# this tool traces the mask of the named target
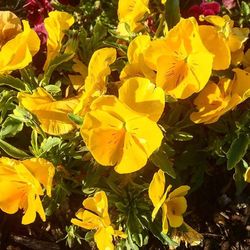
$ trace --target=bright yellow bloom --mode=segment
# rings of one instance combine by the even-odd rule
[[[163,112],[164,103],[162,99],[163,96],[160,90],[154,88],[148,79],[140,78],[132,78],[124,82],[119,92],[120,100],[114,96],[102,96],[96,99],[90,106],[91,110],[85,117],[83,125],[81,129],[81,133],[88,148],[97,162],[105,166],[115,166],[115,170],[119,173],[130,173],[138,170],[145,166],[149,157],[156,149],[160,147],[163,136],[161,131],[154,120],[160,117],[162,110]],[[128,92],[130,96],[126,96]]]
[[[110,218],[108,212],[108,201],[105,192],[101,191],[96,193],[95,193],[94,197],[90,197],[84,200],[82,204],[84,208],[79,209],[76,215],[77,219],[72,219],[71,222],[76,225],[85,229],[92,230],[96,230],[94,235],[94,239],[96,243],[99,250],[105,250],[109,249],[110,250],[114,249],[113,240],[113,236],[118,236],[126,239],[126,234],[119,230],[115,230],[111,224]]]
[[[37,116],[38,119],[44,132],[53,135],[60,135],[68,133],[75,128],[75,124],[68,118],[68,114],[73,112],[75,108],[79,102],[79,98],[77,97],[70,98],[63,100],[56,100],[47,92],[43,88],[39,87],[33,94],[30,94],[22,92],[18,93],[18,97],[20,104],[32,113]]]
[[[39,38],[34,30],[30,29],[30,27],[27,21],[22,21],[23,27],[23,32],[21,27],[21,23],[17,16],[11,12],[7,11],[0,11],[0,74],[18,69],[21,69],[27,66],[32,60],[32,56],[36,54],[39,50],[40,46],[40,42]]]
[[[146,13],[150,13],[150,11],[148,8],[148,4],[149,0],[119,0],[118,7],[118,16],[119,22],[117,30],[120,34],[125,36],[129,33],[126,30],[126,23],[129,27],[131,32],[139,32],[142,28],[143,30],[143,24],[142,26],[141,22]]]
[[[175,98],[184,99],[199,91],[204,88],[204,87],[208,81],[211,74],[213,58],[212,54],[207,50],[203,44],[199,35],[197,21],[193,18],[186,19],[182,19],[174,28],[169,31],[164,39],[158,39],[152,42],[145,54],[146,64],[153,70],[157,71],[156,80],[156,85],[164,89],[168,95],[170,95]]]
[[[233,80],[225,78],[220,80],[218,84],[212,83],[214,82],[209,82],[205,88],[201,91],[197,97],[194,102],[199,112],[193,112],[190,117],[191,120],[196,123],[203,123],[208,124],[216,122],[222,115],[236,107],[240,103],[250,96],[250,88],[249,84],[250,80],[250,73],[240,69],[235,69],[235,76]]]
[[[248,167],[244,175],[244,180],[249,183],[250,183],[250,167]]]
[[[62,41],[66,31],[73,25],[74,21],[74,20],[73,16],[72,16],[66,12],[55,11],[51,11],[50,13],[49,11],[49,17],[45,18],[44,23],[46,30],[48,34],[47,45],[47,58],[44,67],[45,71],[48,67],[51,61],[52,60],[58,55],[61,49],[62,45]]]
[[[203,239],[203,236],[196,231],[194,229],[184,222],[182,226],[180,228],[176,228],[171,231],[171,238],[174,242],[178,243],[178,247],[183,241],[185,244],[186,248],[188,248],[188,246],[195,246],[200,245]],[[175,247],[173,248],[170,247],[170,249],[175,249]]]
[[[149,79],[153,82],[155,82],[155,74],[153,70],[148,67],[145,63],[144,56],[144,54],[146,50],[149,46],[151,42],[150,36],[146,35],[139,35],[130,43],[128,49],[127,53],[128,59],[128,63],[123,69],[120,75],[120,79],[122,80],[126,79],[130,77],[140,76],[145,77]]]
[[[146,78],[134,77],[126,80],[119,90],[119,100],[126,104],[133,110],[145,116],[147,116],[152,120],[156,122],[159,120],[164,110],[165,102],[165,93],[161,88],[157,87]]]
[[[116,58],[116,50],[113,48],[103,48],[94,52],[90,60],[88,67],[88,73],[84,85],[82,85],[81,89],[83,92],[80,98],[80,101],[74,112],[81,115],[85,115],[86,112],[89,111],[89,107],[93,100],[102,95],[106,93],[106,83],[108,75],[111,73],[110,65],[115,62]]]
[[[51,196],[51,190],[52,182],[55,170],[53,164],[43,159],[39,158],[34,158],[26,160],[20,161],[3,157],[0,160],[0,188],[1,192],[0,199],[0,209],[7,213],[12,214],[16,213],[20,209],[24,209],[24,215],[22,219],[22,224],[29,224],[35,221],[37,211],[44,222],[46,220],[45,215],[40,198],[40,196],[44,194],[41,184],[46,188],[48,196]]]
[[[181,186],[171,192],[170,191],[172,187],[170,184],[165,191],[165,176],[163,171],[159,170],[158,172],[154,174],[153,178],[149,186],[149,197],[154,205],[154,209],[152,213],[152,219],[154,220],[160,208],[162,208],[162,233],[168,233],[169,225],[174,228],[180,227],[183,223],[183,215],[186,211],[187,207],[187,202],[185,196],[190,188],[189,186]]]
[[[243,47],[243,43],[247,40],[249,32],[249,28],[242,28],[234,27],[234,22],[227,15],[222,17],[216,16],[212,16],[203,17],[204,20],[214,25],[215,26],[207,25],[200,25],[199,29],[202,40],[204,44],[207,48],[214,56],[213,69],[218,70],[222,70],[226,69],[230,66],[231,60],[231,53],[235,52],[239,50]]]

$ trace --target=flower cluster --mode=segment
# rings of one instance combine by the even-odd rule
[[[60,197],[59,190],[70,183],[69,193],[84,193],[83,207],[76,212],[76,218],[71,219],[71,223],[87,230],[94,230],[93,239],[99,249],[113,249],[118,241],[125,242],[123,246],[133,245],[138,238],[150,231],[159,239],[166,235],[171,236],[175,248],[182,240],[187,244],[196,245],[201,242],[202,236],[184,222],[184,218],[187,207],[187,196],[191,185],[181,185],[193,181],[177,176],[182,171],[174,161],[172,148],[176,147],[177,157],[183,157],[193,145],[189,144],[186,149],[176,143],[182,129],[216,123],[226,114],[247,100],[250,95],[250,49],[246,50],[249,33],[249,28],[238,27],[228,15],[218,16],[221,7],[217,2],[205,1],[189,10],[192,16],[187,18],[179,18],[173,25],[167,22],[167,13],[170,1],[159,1],[158,8],[164,7],[160,17],[159,26],[153,37],[148,30],[147,19],[152,20],[157,16],[152,10],[148,0],[118,0],[118,24],[112,31],[112,36],[101,42],[109,33],[101,29],[98,22],[95,27],[91,27],[92,37],[79,25],[79,15],[53,9],[49,0],[37,1],[27,1],[26,7],[30,22],[34,25],[34,29],[30,28],[28,21],[21,21],[14,13],[7,11],[0,11],[0,77],[4,85],[14,90],[4,92],[0,97],[0,106],[6,99],[6,110],[0,111],[0,147],[6,154],[14,158],[0,157],[0,190],[9,190],[6,192],[0,191],[0,210],[12,215],[22,208],[23,213],[22,224],[34,223],[37,212],[45,222],[45,213],[40,197],[45,195],[44,188],[48,197],[53,196],[52,181],[56,174],[56,198]],[[223,159],[227,159],[228,169],[232,169],[238,164],[242,164],[241,179],[249,182],[250,171],[243,157],[248,148],[248,136],[242,139],[242,133],[248,129],[244,116],[244,125],[237,125],[237,137],[232,143]],[[14,137],[22,130],[27,133],[31,140],[31,145],[23,152],[8,143],[8,137]],[[36,32],[46,34],[42,42],[46,48],[46,60],[38,71],[32,61],[42,45]],[[243,151],[231,160],[229,152],[236,145],[240,145]],[[131,222],[136,218],[140,219],[140,229],[135,233]],[[56,171],[52,162],[64,171]],[[180,111],[180,105],[185,106],[185,111]],[[58,1],[66,5],[70,1]],[[161,208],[161,223],[158,215]],[[79,33],[71,28],[79,29]]]

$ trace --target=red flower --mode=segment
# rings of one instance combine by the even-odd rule
[[[26,8],[27,14],[28,19],[32,25],[37,25],[43,22],[43,19],[48,16],[48,12],[49,12],[54,9],[53,8],[50,3],[50,0],[26,0],[26,4],[24,6],[25,10]]]
[[[221,7],[219,3],[214,1],[210,2],[203,1],[200,5],[194,5],[190,8],[188,10],[186,14],[188,16],[186,17],[193,16],[199,21],[199,16],[202,15],[206,16],[209,15],[217,15],[220,11]]]
[[[34,29],[38,35],[41,41],[41,45],[45,45],[47,40],[48,34],[46,30],[43,22],[41,23],[40,23],[34,26]]]

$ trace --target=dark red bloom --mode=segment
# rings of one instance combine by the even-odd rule
[[[48,34],[46,30],[43,22],[34,26],[34,29],[38,35],[41,41],[41,45],[45,45],[47,40]]]
[[[193,5],[193,6],[189,8],[186,14],[188,16],[193,16],[198,20],[199,20],[199,16],[202,15],[206,16],[211,15],[216,15],[220,12],[221,8],[220,4],[219,3],[215,1],[209,2],[204,1],[199,5]]]
[[[27,14],[28,19],[32,25],[37,25],[43,22],[44,18],[47,17],[49,12],[53,10],[53,8],[50,3],[50,0],[26,0],[26,4],[24,6],[25,10],[26,8]]]

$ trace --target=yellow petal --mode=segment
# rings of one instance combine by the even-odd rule
[[[132,109],[139,113],[148,116],[152,120],[157,122],[161,116],[163,112],[165,104],[165,94],[162,89],[157,87],[147,79],[137,77],[139,78],[131,78],[125,81],[119,90],[119,99],[126,104]]]
[[[228,68],[230,64],[231,60],[230,48],[229,47],[224,37],[217,31],[215,27],[206,25],[201,25],[199,28],[200,35],[204,44],[209,51],[214,55],[213,68],[215,70],[223,70]]]
[[[88,75],[85,82],[85,91],[88,92],[93,90],[97,90],[101,92],[105,93],[106,89],[106,80],[107,76],[111,73],[110,65],[115,62],[116,58],[116,50],[113,48],[103,48],[103,49],[96,50],[92,56],[88,66]]]
[[[122,23],[126,23],[129,25],[130,29],[132,32],[136,32],[140,31],[143,27],[140,23],[140,22],[143,18],[145,14],[150,12],[148,8],[148,0],[119,0],[118,5],[118,18],[121,24]]]
[[[88,230],[98,229],[98,228],[102,227],[102,225],[101,218],[95,214],[87,210],[80,209],[76,214],[76,217],[79,219],[71,219],[71,223],[78,226]]]
[[[242,48],[243,44],[248,38],[249,33],[249,29],[247,28],[242,28],[234,27],[233,29],[232,27],[232,31],[228,39],[228,45],[230,49],[231,52],[234,52]]]
[[[176,197],[185,196],[188,192],[190,189],[190,187],[185,185],[183,186],[181,186],[172,191],[169,195],[169,197],[170,199]]]
[[[243,100],[247,99],[250,95],[250,73],[244,70],[242,70],[238,68],[237,68],[233,70],[235,73],[235,77],[233,81],[233,84],[232,93],[235,93],[239,95]]]
[[[96,233],[94,235],[94,239],[96,243],[99,250],[113,250],[114,248],[112,234],[112,230],[110,230],[110,226],[109,228],[102,228],[98,229]]]
[[[53,178],[55,173],[55,168],[52,163],[44,159],[40,158],[34,158],[26,160],[25,160],[22,162],[25,166],[33,175],[39,182],[43,184],[47,191],[47,195],[50,196],[51,196],[51,191]]]
[[[250,167],[248,167],[244,175],[244,180],[249,183],[250,183]]]
[[[129,45],[127,54],[129,63],[125,66],[120,75],[120,79],[122,80],[126,79],[130,77],[139,76],[144,76],[152,81],[155,81],[155,75],[154,71],[149,68],[145,63],[144,54],[151,43],[150,36],[146,35],[139,35],[134,40],[133,39]]]
[[[25,93],[19,93],[18,96],[19,101],[21,104],[23,106],[32,113],[36,115],[38,119],[41,124],[41,128],[47,133],[53,135],[60,135],[65,134],[73,130],[75,126],[72,121],[68,117],[68,113],[73,113],[74,109],[79,102],[78,97],[71,98],[57,101],[53,99],[53,97],[42,88],[38,88],[32,95]]]
[[[74,20],[73,16],[72,16],[66,12],[55,11],[51,11],[50,13],[49,11],[49,17],[45,18],[44,23],[46,30],[48,34],[47,45],[47,58],[44,67],[45,71],[48,67],[51,61],[52,60],[57,56],[61,49],[62,45],[62,40],[65,34],[65,31],[69,30],[69,28],[73,25],[74,21]]]
[[[7,42],[12,39],[19,33],[22,31],[21,21],[20,20],[13,12],[9,11],[0,11],[0,48]]]
[[[87,209],[94,212],[96,214],[100,216],[103,220],[105,224],[105,226],[109,226],[111,222],[110,221],[108,211],[108,202],[106,194],[104,191],[100,191],[95,193],[94,197],[90,197],[84,200],[83,202],[83,206]]]
[[[39,195],[35,194],[33,191],[29,191],[27,199],[27,206],[23,209],[25,209],[24,215],[22,219],[22,224],[26,225],[34,222],[36,217],[36,212],[38,212],[42,220],[44,221],[46,220],[45,215],[44,209],[43,209],[41,201]]]
[[[2,72],[15,70],[17,69],[21,69],[27,66],[32,60],[32,56],[37,53],[40,47],[40,41],[37,35],[34,30],[31,30],[29,25],[27,21],[23,21],[24,31],[16,35],[15,37],[4,44],[0,51],[0,73]]]
[[[156,123],[152,121],[145,117],[138,117],[127,122],[126,127],[126,133],[123,148],[123,153],[121,159],[115,167],[115,171],[121,174],[125,173],[129,173],[137,171],[146,165],[148,159],[154,151],[160,147],[163,135],[160,129]]]
[[[168,208],[167,213],[167,217],[169,221],[170,226],[173,227],[178,227],[182,225],[183,221],[183,213],[186,211],[187,207],[187,202],[185,198],[183,197],[176,197],[167,202],[167,206]]]
[[[168,208],[166,204],[163,204],[162,207],[162,233],[167,234],[169,229],[169,226],[167,218]]]
[[[0,188],[1,190],[5,190],[5,192],[1,192],[0,201],[0,209],[6,213],[11,214],[13,214],[17,212],[20,206],[21,200],[23,196],[24,198],[26,191],[26,186],[21,183],[15,183],[8,181],[1,180],[0,183]]]

